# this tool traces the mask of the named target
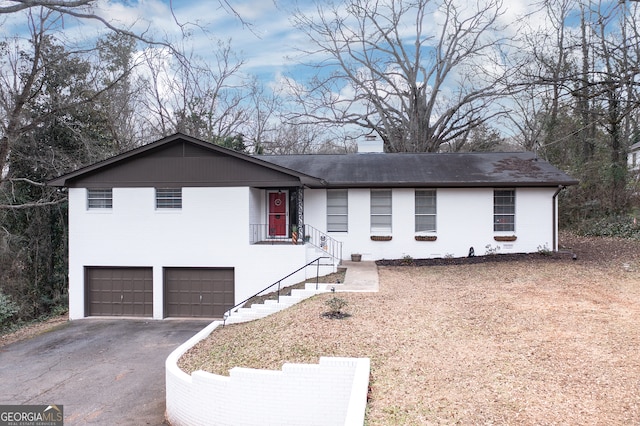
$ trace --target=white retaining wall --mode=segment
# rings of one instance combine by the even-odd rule
[[[368,358],[332,358],[322,357],[319,364],[284,364],[281,371],[274,371],[243,368],[232,368],[229,376],[221,376],[201,371],[189,375],[178,368],[177,361],[187,350],[210,334],[222,322],[216,321],[177,349],[166,359],[166,418],[173,426],[222,425],[236,426],[293,425],[317,426],[342,425],[363,425],[369,380],[370,362]]]

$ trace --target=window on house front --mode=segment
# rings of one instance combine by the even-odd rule
[[[370,194],[370,213],[371,233],[392,232],[392,190],[372,190]]]
[[[494,231],[499,232],[503,231],[507,232],[511,232],[515,231],[515,190],[494,190]]]
[[[182,188],[156,188],[156,209],[182,209]]]
[[[327,232],[348,232],[348,191],[346,190],[327,190]]]
[[[436,232],[436,190],[415,190],[415,232]]]
[[[88,209],[112,209],[112,189],[87,189],[87,203]]]

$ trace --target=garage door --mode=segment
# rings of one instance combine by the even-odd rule
[[[86,307],[85,311],[87,316],[128,316],[153,317],[153,279],[152,268],[98,267],[87,267],[85,271],[86,299]]]
[[[234,306],[234,268],[164,268],[164,287],[165,317],[194,317],[221,318],[226,311]]]

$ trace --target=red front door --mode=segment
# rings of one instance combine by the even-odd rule
[[[268,232],[270,236],[287,237],[287,231],[286,226],[287,222],[286,216],[287,210],[287,197],[285,192],[270,192],[269,197]]]

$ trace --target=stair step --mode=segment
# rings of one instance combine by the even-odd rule
[[[318,283],[318,287],[316,291],[316,283],[314,282],[308,282],[306,283],[305,284],[305,290],[311,290],[320,292],[329,291],[329,289],[332,284],[331,285],[324,283]]]
[[[295,297],[303,299],[306,298],[314,296],[319,293],[314,289],[312,290],[302,289],[293,289],[291,292],[291,297]]]
[[[309,297],[328,291],[329,284],[318,284],[318,291],[315,283],[305,283],[305,289],[291,289],[291,295],[285,296],[281,294],[280,300],[274,299],[265,300],[264,303],[260,303],[252,304],[251,307],[245,307],[239,308],[230,315],[226,320],[225,324],[235,324],[260,319],[279,311],[287,308]]]
[[[304,299],[304,297],[294,296],[296,295],[292,295],[290,296],[281,296],[280,299],[280,304],[285,304],[292,305],[298,303]]]
[[[276,304],[252,304],[251,309],[256,311],[259,312],[273,312],[274,308],[278,305]]]

